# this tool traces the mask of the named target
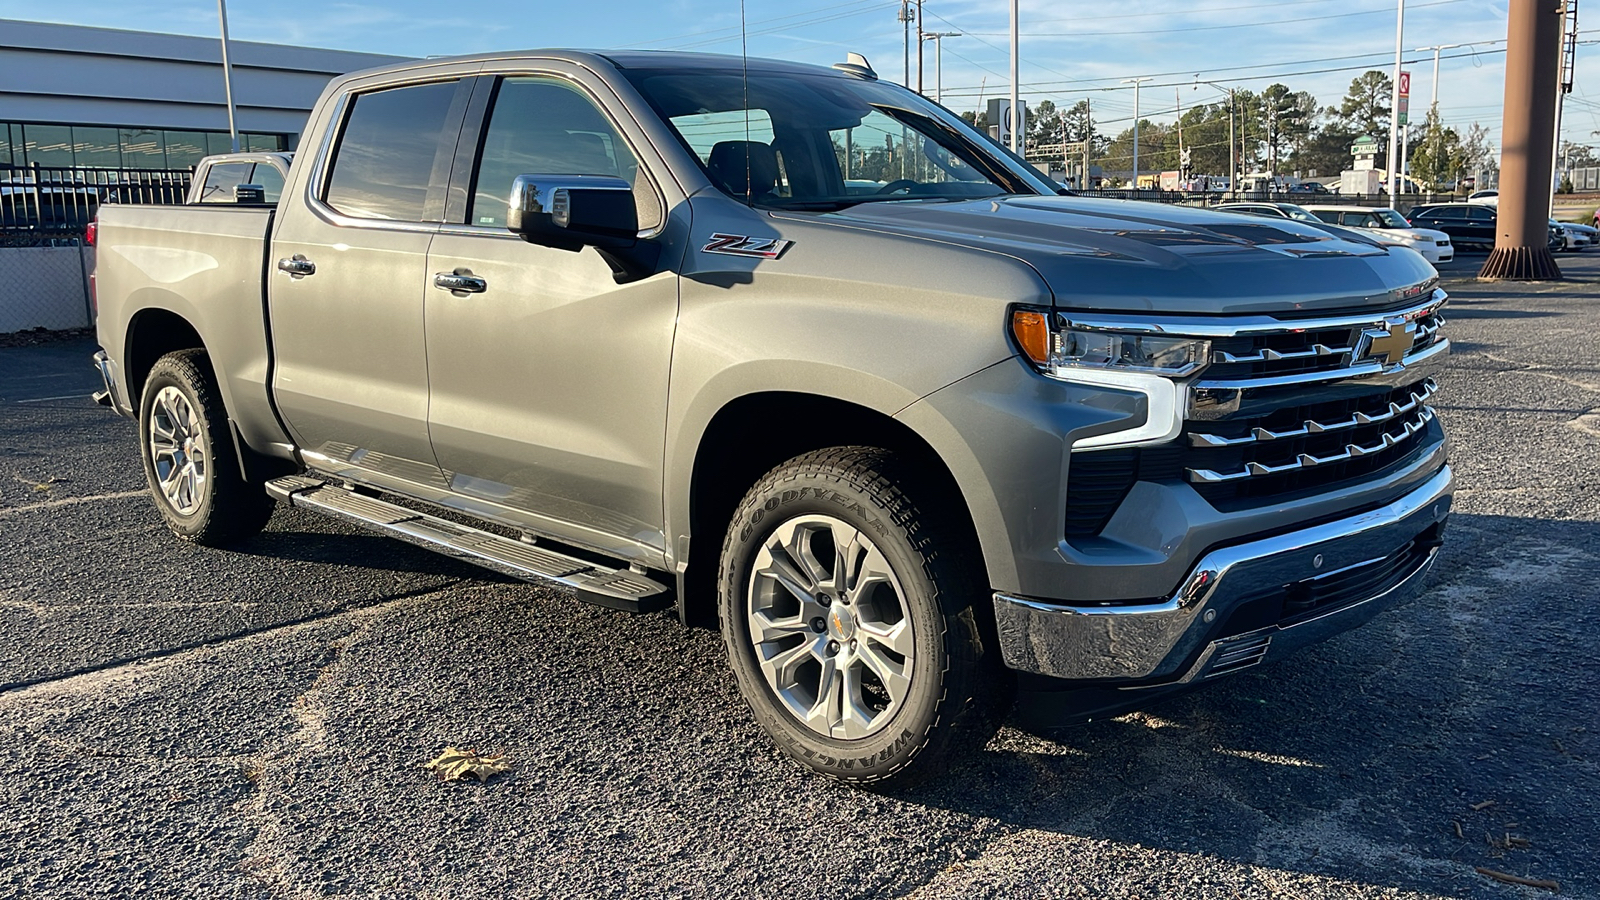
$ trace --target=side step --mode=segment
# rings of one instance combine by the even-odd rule
[[[311,509],[510,576],[530,581],[549,580],[574,588],[580,600],[608,608],[634,612],[649,612],[669,608],[674,602],[668,587],[627,569],[613,569],[420,512],[342,488],[311,476],[295,475],[269,481],[265,487],[271,495],[294,506]]]

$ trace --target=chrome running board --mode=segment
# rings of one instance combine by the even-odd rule
[[[267,482],[267,493],[296,507],[307,508],[506,575],[528,581],[550,581],[575,589],[580,600],[604,607],[633,612],[649,612],[668,608],[674,602],[668,587],[626,568],[614,569],[549,549],[427,514],[306,475],[292,475]]]

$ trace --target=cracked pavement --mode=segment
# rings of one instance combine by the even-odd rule
[[[1600,897],[1594,835],[1600,834],[1600,701],[1593,689],[1600,632],[1593,582],[1600,540],[1600,253],[1560,260],[1574,280],[1560,285],[1488,285],[1451,280],[1448,333],[1456,345],[1436,405],[1451,433],[1460,494],[1432,589],[1419,601],[1297,656],[1138,713],[1040,738],[1008,727],[967,768],[932,788],[887,795],[807,778],[769,746],[735,693],[716,633],[681,628],[667,615],[630,616],[584,606],[563,590],[523,584],[299,511],[280,508],[265,534],[233,552],[191,547],[168,536],[143,493],[132,426],[86,400],[95,383],[85,340],[0,349],[0,802],[0,898],[627,897],[1543,897],[1549,892],[1494,882],[1473,867],[1560,882],[1563,897]],[[506,753],[513,772],[484,785],[439,782],[419,766],[449,744]],[[1471,275],[1481,256],[1448,265],[1446,277]]]

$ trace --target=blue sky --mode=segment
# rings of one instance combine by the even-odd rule
[[[1275,80],[1314,94],[1323,106],[1337,102],[1360,69],[1392,65],[1395,7],[1393,0],[1152,0],[1121,4],[1022,0],[1023,84],[1030,101],[1072,102],[1091,96],[1103,131],[1116,132],[1131,122],[1133,97],[1123,78],[1154,75],[1141,94],[1141,115],[1168,120],[1178,103],[1215,102],[1218,90],[1192,87],[1193,77],[1259,90]],[[419,56],[544,46],[682,49],[739,53],[738,0],[604,0],[594,3],[457,0],[448,4],[407,0],[378,3],[316,0],[230,0],[230,27],[238,39]],[[825,64],[841,60],[848,49],[866,54],[884,78],[901,78],[902,42],[897,0],[797,0],[782,4],[749,0],[745,10],[750,54]],[[1474,42],[1474,46],[1445,51],[1438,92],[1445,122],[1462,128],[1477,120],[1499,134],[1506,0],[1407,0],[1405,47]],[[1003,0],[924,0],[926,29],[962,33],[945,41],[943,76],[946,105],[956,109],[977,108],[980,90],[991,97],[1006,91],[1008,6]],[[216,34],[216,5],[210,0],[77,0],[53,16],[35,1],[0,0],[0,17],[203,35]],[[1576,88],[1567,106],[1563,135],[1580,143],[1600,142],[1600,77],[1599,46],[1579,46]],[[1406,53],[1414,73],[1413,106],[1419,120],[1431,87],[1431,54]],[[925,73],[931,94],[934,68],[930,42]]]

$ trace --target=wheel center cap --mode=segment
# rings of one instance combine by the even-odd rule
[[[841,603],[835,603],[828,609],[827,624],[827,629],[831,638],[838,641],[846,641],[852,639],[856,631],[856,623],[855,618],[849,607]]]

